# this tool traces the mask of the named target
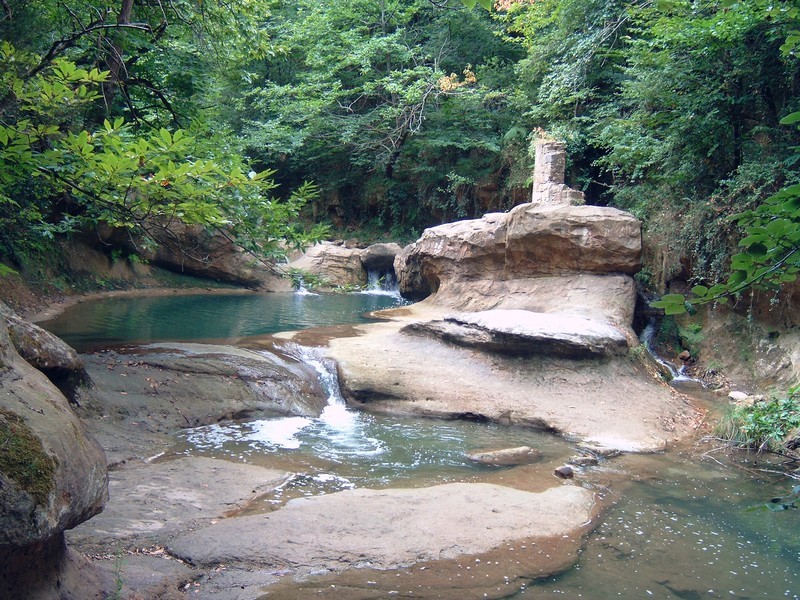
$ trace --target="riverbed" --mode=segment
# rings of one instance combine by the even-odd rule
[[[497,585],[473,587],[489,597],[644,598],[798,598],[800,594],[800,510],[773,512],[765,507],[770,498],[787,494],[791,486],[787,480],[763,471],[763,465],[734,466],[709,442],[689,442],[664,454],[635,454],[601,460],[598,465],[578,469],[578,482],[602,495],[607,504],[592,532],[586,537],[574,566],[557,576],[541,578],[527,560],[528,548],[504,548],[495,570],[485,574]],[[563,439],[541,431],[506,428],[497,424],[465,423],[363,414],[334,399],[328,415],[224,423],[174,432],[170,450],[157,460],[166,461],[182,456],[202,456],[293,472],[291,482],[247,508],[244,515],[279,510],[288,499],[340,492],[347,489],[409,487],[461,482],[498,484],[536,491],[559,483],[551,472],[581,449]],[[261,305],[253,309],[215,297],[167,298],[117,299],[102,303],[83,303],[54,322],[43,323],[85,351],[161,340],[241,342],[250,336],[285,330],[363,320],[362,313],[393,305],[391,301],[363,295],[346,296],[346,307],[331,308],[330,298],[285,296],[283,308]],[[347,573],[294,581],[285,580],[269,588],[271,597],[332,596],[332,586],[343,599],[354,589],[369,588],[369,581],[401,576],[409,593],[398,591],[404,597],[437,597],[427,582],[431,574],[412,569],[389,573],[350,569]],[[480,445],[495,446],[501,444],[534,446],[543,452],[537,465],[511,468],[480,468],[463,459],[465,451]],[[467,574],[462,560],[436,566],[451,578],[459,571],[474,579],[476,565]],[[285,307],[311,309],[319,301],[320,315],[298,317]]]

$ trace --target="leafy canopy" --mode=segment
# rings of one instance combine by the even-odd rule
[[[156,228],[168,228],[173,221],[214,227],[248,250],[273,257],[280,253],[282,239],[293,245],[305,244],[321,233],[306,234],[295,226],[300,209],[316,193],[312,185],[301,186],[284,202],[270,196],[275,187],[272,171],[255,172],[221,138],[181,129],[170,131],[165,128],[137,131],[119,117],[89,128],[72,129],[69,117],[91,106],[100,96],[100,87],[108,80],[109,72],[96,69],[86,70],[61,57],[31,76],[25,77],[37,58],[4,42],[0,46],[0,194],[0,219],[3,223],[3,246],[13,246],[12,231],[35,230],[46,237],[99,223],[130,230],[144,236],[145,244],[154,243]],[[58,213],[53,213],[53,200],[66,203]]]

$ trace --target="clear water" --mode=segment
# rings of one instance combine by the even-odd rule
[[[204,455],[283,468],[299,474],[282,491],[291,495],[314,495],[354,488],[428,485],[456,481],[464,481],[496,473],[502,469],[476,463],[465,457],[468,452],[481,449],[528,445],[541,450],[540,464],[551,464],[550,471],[574,452],[566,442],[554,436],[531,430],[468,422],[369,414],[340,407],[327,408],[319,419],[293,417],[214,425],[193,429],[180,434],[182,452],[191,455]]]
[[[620,495],[581,551],[577,565],[556,578],[532,580],[524,573],[498,572],[503,584],[487,598],[675,598],[687,600],[721,598],[800,599],[800,509],[777,512],[758,510],[769,498],[787,494],[793,485],[788,479],[726,466],[696,453],[621,457],[587,470],[581,477],[597,486],[607,484]],[[316,367],[331,393],[329,406],[318,420],[298,417],[208,426],[180,433],[176,450],[178,454],[208,455],[284,469],[298,474],[267,502],[278,506],[289,497],[327,493],[354,487],[380,487],[435,484],[450,481],[502,481],[525,487],[536,477],[551,483],[552,469],[575,451],[563,440],[538,432],[485,424],[372,415],[346,409],[330,372],[312,353],[305,359]],[[364,312],[398,305],[396,296],[359,294],[326,296],[289,294],[264,296],[192,296],[116,299],[80,304],[44,326],[82,350],[110,345],[162,341],[236,340],[247,336],[316,326],[360,322]],[[544,452],[541,461],[530,468],[500,469],[473,464],[463,455],[471,449],[530,445]],[[335,582],[322,581],[320,592]]]
[[[666,456],[630,457],[623,461],[629,469],[646,472],[646,477],[623,488],[623,495],[590,538],[576,566],[559,577],[539,582],[515,596],[521,598],[561,597],[598,599],[613,598],[679,598],[688,600],[712,598],[800,599],[800,510],[770,512],[764,505],[771,497],[786,495],[793,485],[790,480],[778,477],[764,479],[707,460],[699,463],[697,457]]]
[[[531,446],[541,451],[539,464],[567,459],[572,449],[561,438],[535,430],[457,420],[430,419],[371,414],[347,408],[341,393],[337,372],[332,364],[322,358],[314,349],[299,347],[295,350],[303,360],[317,370],[322,385],[328,394],[328,403],[319,418],[290,417],[217,424],[187,430],[178,434],[187,455],[204,454],[236,461],[266,464],[279,457],[280,467],[300,474],[281,490],[292,495],[312,495],[359,487],[389,487],[393,485],[430,485],[452,481],[461,481],[486,472],[496,472],[498,468],[477,464],[466,457],[470,451],[524,446]],[[273,499],[277,504],[282,501],[282,492]]]
[[[396,294],[305,294],[287,293],[283,294],[213,294],[112,298],[84,302],[69,308],[57,318],[39,323],[44,328],[59,336],[80,352],[127,344],[141,344],[160,341],[214,341],[222,343],[232,343],[243,337],[322,326],[365,322],[364,313],[401,305],[405,302]]]

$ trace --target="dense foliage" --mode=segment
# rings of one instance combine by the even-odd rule
[[[796,387],[782,396],[750,404],[735,407],[732,411],[717,427],[717,434],[741,447],[759,452],[773,452],[789,456],[796,461],[800,459],[797,451],[800,444],[800,388]]]
[[[653,245],[646,258],[662,282],[684,270],[700,299],[714,299],[752,283],[780,285],[798,269],[798,132],[793,114],[798,110],[798,11],[791,2],[716,0],[503,0],[492,3],[487,0],[244,0],[234,3],[180,1],[154,4],[137,0],[83,0],[66,4],[44,0],[7,0],[1,7],[0,34],[5,41],[0,59],[0,253],[9,256],[44,236],[100,222],[143,230],[173,218],[221,228],[253,249],[275,249],[278,237],[307,240],[296,225],[299,220],[349,228],[413,237],[424,226],[507,208],[524,200],[531,166],[530,145],[542,133],[568,142],[570,184],[585,191],[589,203],[618,205],[642,218]],[[666,298],[671,312],[685,309],[683,297]],[[305,181],[314,181],[320,194],[314,197]]]
[[[1,28],[7,40],[0,47],[0,254],[15,260],[40,247],[43,239],[101,224],[129,230],[134,241],[146,247],[156,243],[175,222],[204,225],[221,231],[245,249],[272,258],[282,250],[284,241],[300,245],[316,237],[297,227],[299,210],[314,195],[315,186],[303,184],[280,200],[273,196],[273,170],[254,171],[237,148],[234,137],[218,133],[199,111],[198,98],[181,89],[219,67],[211,57],[202,66],[209,71],[178,71],[191,41],[195,44],[192,52],[199,57],[198,15],[177,15],[184,29],[174,38],[167,35],[167,14],[161,14],[157,26],[151,9],[126,0],[118,7],[100,2],[70,7],[55,4],[42,13],[28,2],[10,3]],[[217,35],[232,34],[237,30],[222,18],[214,23]],[[158,55],[169,50],[175,62],[163,62]],[[72,19],[66,30],[58,16]],[[170,87],[172,77],[183,79]]]

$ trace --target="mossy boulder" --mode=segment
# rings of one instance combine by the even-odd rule
[[[29,596],[31,581],[50,581],[57,586],[61,577],[51,571],[71,561],[55,560],[51,555],[54,548],[64,557],[63,532],[99,513],[107,500],[107,475],[105,455],[97,443],[89,437],[64,396],[44,375],[21,358],[13,346],[5,320],[0,318],[0,597],[16,598],[35,597],[59,597],[44,590],[38,596]]]

